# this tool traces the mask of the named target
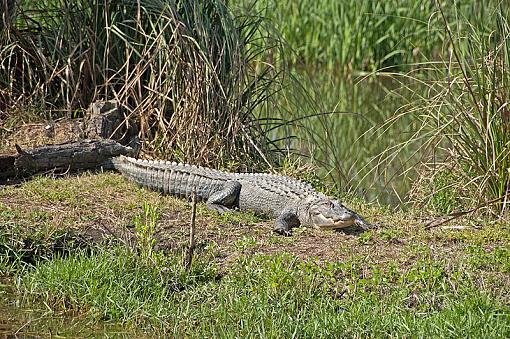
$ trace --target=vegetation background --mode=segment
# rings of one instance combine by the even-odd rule
[[[139,122],[144,155],[232,170],[273,171],[305,179],[324,192],[343,198],[381,226],[360,236],[325,235],[305,230],[290,241],[253,232],[241,235],[235,225],[257,225],[265,221],[249,214],[221,217],[199,212],[206,235],[191,272],[184,271],[180,258],[185,251],[183,203],[135,188],[112,174],[88,175],[57,181],[41,177],[19,188],[0,190],[0,274],[6,282],[1,292],[7,301],[3,314],[20,313],[10,308],[25,299],[27,310],[42,302],[52,315],[86,314],[85,321],[121,323],[122,330],[212,336],[455,336],[510,337],[510,296],[508,210],[510,125],[509,118],[510,10],[504,1],[331,0],[288,2],[274,0],[244,1],[78,0],[0,1],[0,123],[4,140],[21,124],[65,118],[80,119],[93,100],[119,100],[129,118]],[[450,229],[425,230],[415,224],[425,215],[458,212],[471,212]],[[83,234],[89,225],[102,225],[113,231],[134,228],[132,243],[114,234],[113,239],[92,241]],[[158,230],[169,227],[172,240],[163,252],[155,249],[164,242]],[[33,317],[46,320],[51,333],[53,324],[37,311]]]

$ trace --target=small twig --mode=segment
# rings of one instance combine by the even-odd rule
[[[190,227],[189,246],[185,262],[185,268],[188,272],[189,271],[191,267],[193,254],[196,245],[195,240],[195,230],[196,208],[196,203],[197,205],[196,196],[196,192],[197,191],[193,190],[192,195],[192,206],[191,223]]]
[[[509,195],[505,193],[505,195],[485,202],[469,210],[465,211],[460,211],[454,212],[450,214],[436,218],[433,220],[425,224],[424,227],[426,229],[430,229],[436,227],[453,220],[465,215],[475,212],[481,208],[487,206],[505,199]]]

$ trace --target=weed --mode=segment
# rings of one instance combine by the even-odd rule
[[[34,271],[24,278],[18,287],[23,290],[35,295],[43,293],[48,295],[53,306],[57,308],[75,308],[87,313],[92,317],[100,319],[110,319],[122,321],[162,321],[171,316],[171,309],[165,309],[165,305],[170,307],[174,301],[171,294],[215,278],[215,272],[210,265],[198,262],[193,266],[193,270],[188,274],[183,270],[179,260],[168,259],[161,261],[156,265],[148,265],[130,250],[125,248],[113,248],[94,251],[90,253],[78,253],[68,258],[56,258],[52,261],[38,265]]]
[[[137,238],[137,247],[140,253],[140,257],[147,263],[152,259],[153,250],[156,240],[154,236],[156,228],[156,224],[159,217],[158,213],[157,208],[152,205],[146,201],[143,206],[143,212],[140,214],[134,217],[134,222],[135,230]]]
[[[257,242],[255,238],[254,237],[244,236],[241,239],[236,242],[235,246],[238,251],[243,252],[248,251],[254,248],[257,244]]]
[[[446,214],[459,210],[472,208],[476,206],[477,200],[475,197],[477,193],[477,188],[474,183],[470,183],[467,174],[473,175],[469,172],[469,168],[459,168],[458,163],[450,158],[449,163],[438,163],[431,165],[424,165],[418,170],[419,176],[409,193],[409,201],[418,206],[437,213]]]
[[[357,239],[357,243],[361,245],[367,244],[374,240],[374,234],[371,232],[363,232]]]
[[[467,248],[467,252],[469,256],[469,262],[474,268],[487,270],[492,271],[510,273],[510,248],[501,246],[484,246],[486,247],[472,245]]]

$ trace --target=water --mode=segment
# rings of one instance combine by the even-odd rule
[[[418,146],[414,143],[403,145],[417,128],[417,121],[409,113],[415,91],[409,88],[410,84],[402,84],[396,79],[388,77],[346,78],[323,71],[310,70],[297,75],[302,88],[295,84],[287,87],[277,99],[276,104],[279,108],[279,116],[287,120],[298,119],[292,126],[282,126],[272,131],[272,138],[276,140],[290,136],[296,137],[279,141],[279,147],[292,150],[312,159],[319,168],[320,175],[326,177],[339,190],[353,193],[370,201],[377,200],[383,204],[398,205],[404,201],[413,179],[413,171],[409,171],[420,157],[420,153],[414,154]],[[389,120],[398,115],[402,116],[391,124]]]
[[[7,281],[0,281],[0,338],[31,338],[50,337],[54,336],[79,338],[86,337],[138,337],[142,334],[137,332],[133,329],[127,328],[120,324],[90,320],[78,312],[72,311],[57,311],[42,302],[35,300],[28,300],[24,299],[13,290],[12,284]]]

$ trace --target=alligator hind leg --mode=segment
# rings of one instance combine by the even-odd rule
[[[297,214],[293,211],[288,210],[284,210],[275,221],[274,231],[282,235],[288,236],[292,235],[292,229],[300,226],[300,222]]]
[[[221,190],[212,194],[208,199],[206,203],[207,207],[212,210],[215,210],[221,213],[228,211],[234,208],[238,203],[239,194],[241,189],[241,184],[236,181],[227,181]]]

